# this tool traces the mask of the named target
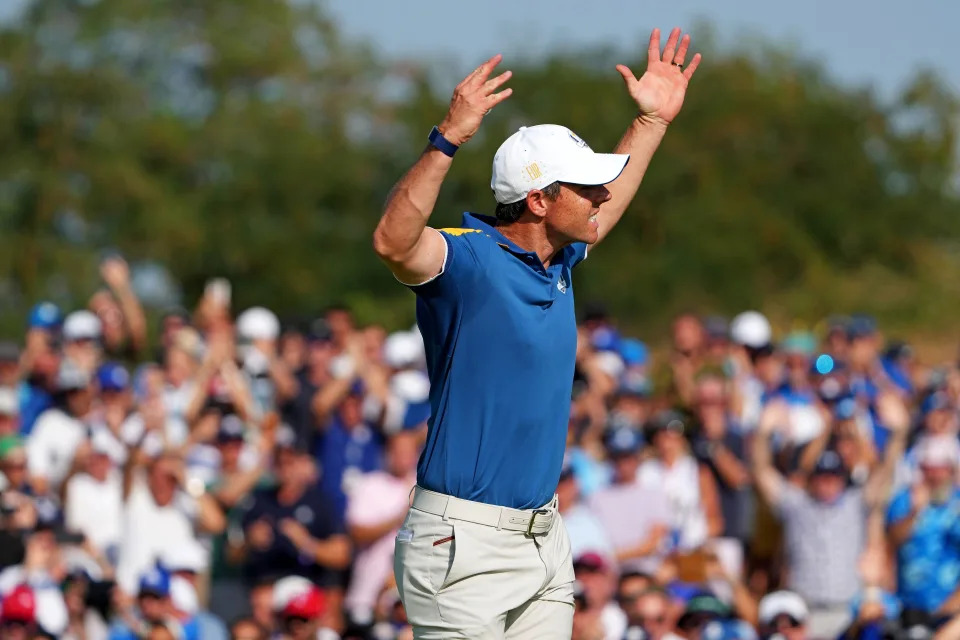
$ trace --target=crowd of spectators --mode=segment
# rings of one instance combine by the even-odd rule
[[[194,309],[167,309],[151,345],[145,315],[133,291],[125,261],[113,256],[100,267],[104,285],[83,309],[68,312],[43,301],[29,313],[24,339],[0,344],[0,638],[120,639],[386,639],[412,638],[393,579],[393,539],[405,516],[430,413],[423,343],[417,328],[389,333],[379,326],[357,326],[348,308],[332,307],[312,318],[282,321],[266,308],[232,309],[228,282],[213,280]],[[873,320],[865,316],[829,318],[821,332],[775,332],[764,315],[750,310],[730,319],[679,315],[655,352],[623,333],[602,309],[593,307],[581,316],[566,457],[557,486],[560,513],[569,533],[576,576],[575,640],[678,640],[960,638],[960,492],[958,488],[960,367],[921,364],[907,343],[885,341]]]

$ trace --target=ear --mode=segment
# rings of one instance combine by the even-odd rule
[[[536,217],[539,218],[544,218],[546,215],[551,201],[548,199],[542,191],[537,189],[529,192],[526,197],[527,210]]]

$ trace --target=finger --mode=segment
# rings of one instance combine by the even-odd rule
[[[681,38],[678,50],[674,56],[672,61],[677,64],[682,66],[690,43],[690,37],[688,33]]]
[[[617,65],[616,70],[621,74],[628,89],[636,82],[636,78],[634,73],[625,65]]]
[[[686,79],[689,80],[691,79],[699,64],[701,60],[701,53],[696,53],[688,66],[683,70],[683,74]]]
[[[677,44],[680,38],[681,31],[679,28],[675,27],[671,32],[665,45],[662,57],[659,59],[665,62],[671,62],[675,53]]]
[[[494,68],[499,64],[502,59],[502,54],[497,54],[488,60],[475,70],[467,80],[467,85],[478,85],[486,82]]]
[[[489,95],[506,82],[512,77],[512,71],[508,70],[492,79],[491,79],[484,83],[483,89],[485,94]]]
[[[512,88],[508,88],[503,91],[492,95],[488,97],[486,105],[487,105],[487,112],[491,109],[508,98],[512,95],[513,90]]]
[[[660,30],[655,27],[651,33],[648,49],[648,62],[660,59]]]

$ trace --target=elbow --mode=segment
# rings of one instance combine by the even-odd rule
[[[329,564],[330,568],[337,569],[346,569],[350,565],[352,553],[351,552],[351,545],[349,540],[345,535],[341,539],[337,540],[336,547]]]
[[[373,234],[372,243],[374,251],[381,260],[388,264],[402,264],[409,256],[413,247],[407,246],[403,246],[403,242],[398,243],[395,238],[391,238],[389,232],[385,230],[382,221]]]

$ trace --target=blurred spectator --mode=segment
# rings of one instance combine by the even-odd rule
[[[332,634],[321,634],[320,630],[321,620],[326,612],[327,604],[324,593],[308,580],[296,577],[288,577],[280,580],[274,585],[272,597],[272,608],[276,621],[276,637],[280,640],[325,640]]]
[[[767,637],[779,635],[784,640],[807,640],[808,636],[815,640],[819,638],[832,638],[837,635],[815,630],[811,627],[808,631],[809,610],[803,598],[794,592],[788,591],[777,591],[767,595],[759,602],[759,617],[760,631]]]
[[[111,565],[116,565],[122,536],[123,512],[123,475],[111,458],[112,443],[106,432],[98,432],[93,435],[82,456],[78,454],[77,472],[66,482],[65,489],[64,509],[65,525],[68,530],[81,534],[99,558]]]
[[[267,633],[255,620],[246,617],[235,620],[230,627],[230,640],[268,640]]]
[[[156,566],[148,569],[139,580],[136,596],[136,608],[124,612],[122,621],[114,625],[110,632],[110,640],[131,640],[143,637],[154,627],[161,626],[171,630],[173,637],[181,637],[186,640],[183,627],[175,616],[175,611],[171,598],[171,576],[164,570]],[[198,637],[194,634],[190,640]]]
[[[591,551],[595,552],[611,560],[617,557],[609,536],[609,528],[602,523],[597,516],[583,501],[580,494],[578,481],[569,458],[565,458],[557,488],[558,509],[568,533],[573,558]]]
[[[291,429],[285,428],[278,434],[273,463],[277,486],[256,490],[250,497],[243,518],[247,554],[245,574],[249,582],[256,582],[270,576],[294,575],[306,577],[329,590],[339,589],[338,572],[348,566],[351,558],[350,543],[339,511],[316,484],[316,471],[311,457],[297,442]]]
[[[642,484],[638,479],[642,438],[638,432],[627,427],[621,427],[609,433],[606,439],[606,448],[613,467],[613,483],[590,496],[588,506],[609,538],[617,561],[624,567],[652,572],[658,568],[672,521],[669,499],[662,487]],[[603,538],[590,545],[589,550],[602,551]],[[578,546],[585,543],[578,541]]]
[[[836,637],[851,623],[849,603],[859,589],[857,561],[866,541],[866,521],[869,510],[881,507],[887,498],[895,464],[901,452],[910,417],[896,396],[889,395],[883,400],[887,417],[897,436],[888,451],[884,464],[874,471],[863,488],[848,488],[848,477],[840,456],[834,451],[823,451],[815,465],[804,490],[790,484],[772,466],[770,456],[770,437],[775,428],[788,420],[788,407],[782,404],[772,405],[759,425],[753,448],[756,481],[761,494],[783,522],[789,586],[803,598],[811,608],[810,631],[814,637]]]
[[[957,485],[957,468],[960,461],[960,445],[955,437],[943,435],[923,437],[918,445],[916,454],[921,476],[911,486],[898,493],[890,505],[887,518],[891,541],[897,550],[898,568],[898,594],[905,608],[918,610],[935,618],[954,614],[960,610],[960,522],[956,519],[960,508],[960,490]]]
[[[673,632],[674,624],[669,607],[669,596],[660,588],[650,587],[636,594],[621,594],[621,603],[627,616],[628,628],[624,636],[628,640],[635,638],[643,638],[647,640],[683,640]]]
[[[626,616],[614,599],[617,587],[616,572],[612,565],[599,554],[589,552],[573,560],[576,579],[581,585],[586,609],[596,613],[600,625],[603,630],[603,637],[607,640],[617,640],[623,637],[627,627]]]
[[[262,307],[253,307],[240,314],[236,320],[238,349],[244,373],[248,376],[251,392],[261,414],[297,395],[297,383],[292,373],[278,353],[278,339],[280,335],[280,322],[271,311]]]
[[[344,602],[352,622],[361,627],[371,626],[377,599],[385,584],[392,580],[394,539],[407,514],[410,493],[416,483],[416,470],[421,436],[418,432],[404,431],[393,435],[387,440],[386,470],[369,472],[360,477],[350,494],[346,514],[346,525],[357,551],[351,583]]]
[[[669,363],[669,382],[666,386],[673,403],[678,406],[687,407],[692,402],[696,377],[706,365],[705,351],[706,336],[701,320],[694,315],[685,314],[677,317],[674,321],[672,327],[673,348]]]
[[[153,458],[148,457],[137,447],[131,450],[125,473],[125,493],[124,524],[117,570],[117,582],[122,591],[131,595],[137,579],[175,548],[200,545],[198,534],[220,533],[225,527],[225,517],[215,501],[205,490],[202,483],[187,483],[182,458],[172,453],[165,453]]]
[[[133,359],[146,348],[147,329],[146,321],[142,307],[132,288],[129,268],[125,260],[117,254],[105,258],[100,265],[100,274],[109,289],[102,289],[93,295],[89,303],[89,308],[99,319],[102,329],[102,347],[111,356],[126,359]]]
[[[670,550],[690,551],[702,546],[708,538],[719,535],[723,529],[717,486],[713,476],[706,467],[698,463],[690,454],[684,437],[688,430],[685,418],[677,412],[663,411],[652,418],[648,427],[653,446],[654,457],[643,462],[639,468],[637,477],[640,485],[646,488],[664,492],[669,502]]]
[[[748,450],[746,436],[734,420],[730,411],[725,381],[718,376],[704,376],[697,383],[693,408],[698,427],[693,441],[692,450],[698,461],[711,473],[718,490],[723,527],[722,536],[731,540],[740,549],[751,541],[754,518],[752,479],[749,471]]]
[[[57,375],[56,384],[58,393],[56,406],[45,411],[38,419],[28,439],[27,446],[29,470],[33,484],[38,493],[43,494],[48,490],[57,491],[69,472],[74,454],[87,437],[88,427],[83,421],[89,417],[93,405],[95,390],[92,383],[92,373],[80,367],[71,360],[64,360]]]

